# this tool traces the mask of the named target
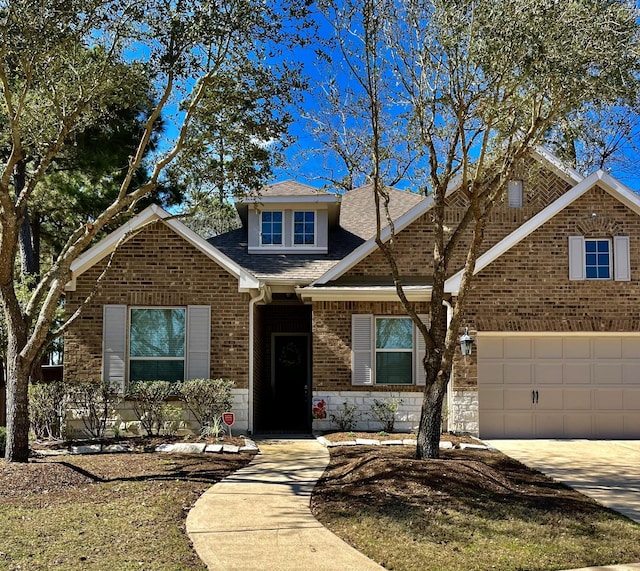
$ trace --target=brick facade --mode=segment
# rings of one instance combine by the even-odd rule
[[[353,391],[364,390],[361,386],[352,387],[351,374],[351,346],[352,328],[351,315],[355,313],[369,313],[382,316],[406,315],[399,302],[352,302],[325,301],[313,303],[312,316],[313,346],[313,390],[319,394],[325,391]],[[398,391],[398,386],[377,386],[372,389],[381,392],[389,392]],[[428,314],[429,310],[427,303],[417,304],[418,313]],[[407,387],[402,386],[402,391],[423,391],[420,386]]]
[[[248,318],[249,294],[238,292],[238,280],[161,222],[155,222],[123,244],[114,257],[112,266],[100,286],[93,302],[84,309],[80,317],[65,336],[65,378],[68,382],[100,378],[102,369],[103,304],[125,304],[129,306],[166,306],[211,305],[211,378],[222,377],[232,379],[238,389],[248,389]],[[91,290],[106,263],[105,259],[88,270],[77,279],[76,291],[66,293],[66,311],[71,314]]]

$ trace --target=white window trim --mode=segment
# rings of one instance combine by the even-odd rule
[[[415,359],[416,343],[415,328],[410,317],[406,316],[396,315],[387,316],[381,315],[376,315],[373,320],[374,326],[373,332],[374,334],[373,369],[374,385],[379,386],[412,386],[416,384],[415,366],[414,365]],[[411,383],[378,383],[377,376],[377,353],[407,353],[411,355]],[[389,320],[394,319],[399,319],[408,320],[412,326],[412,345],[410,349],[404,348],[377,348],[377,321],[381,319]]]
[[[312,248],[317,246],[318,221],[317,210],[294,210],[291,214],[291,244],[292,248]],[[314,225],[313,244],[303,244],[305,243],[297,244],[295,242],[295,217],[296,213],[306,213],[309,212],[313,213],[314,217],[313,225]]]
[[[279,249],[284,247],[286,242],[285,238],[286,224],[286,212],[283,210],[261,210],[259,218],[259,247],[268,249],[273,248]],[[281,241],[278,245],[273,243],[267,244],[263,243],[263,234],[262,230],[263,226],[263,215],[266,213],[280,213],[281,215],[282,230],[281,235]]]
[[[613,262],[613,257],[614,257],[612,240],[609,238],[584,238],[585,248],[584,259],[583,261],[585,269],[585,280],[592,281],[610,281],[614,279]],[[608,246],[609,263],[608,266],[609,273],[609,277],[605,278],[595,277],[587,277],[586,272],[587,265],[586,260],[587,253],[586,250],[586,244],[591,242],[607,242]],[[596,249],[596,257],[598,253]]]
[[[187,354],[189,349],[188,328],[189,312],[187,306],[129,306],[127,314],[127,322],[126,326],[127,332],[126,363],[126,380],[130,383],[131,367],[131,361],[183,361],[183,380],[186,379],[187,371]],[[139,309],[146,310],[184,310],[184,336],[183,357],[131,357],[131,334],[132,312]]]

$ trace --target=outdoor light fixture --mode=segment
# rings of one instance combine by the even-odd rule
[[[470,355],[472,351],[472,347],[475,340],[470,336],[468,331],[468,327],[466,327],[465,332],[460,338],[461,353],[464,356]]]

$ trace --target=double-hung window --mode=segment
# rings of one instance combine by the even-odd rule
[[[261,245],[283,245],[283,215],[282,211],[263,211],[261,214]]]
[[[131,308],[130,313],[129,342],[129,381],[152,380],[178,381],[185,379],[186,329],[186,308]]]
[[[585,279],[611,279],[612,275],[612,270],[611,241],[608,239],[585,239],[584,243],[585,249]]]
[[[602,280],[629,281],[631,277],[630,254],[630,241],[628,236],[613,236],[613,238],[587,238],[583,236],[569,236],[569,279],[574,281],[587,280]]]
[[[412,384],[413,370],[413,352],[414,344],[413,323],[410,318],[398,317],[376,317],[375,322],[375,383],[383,385],[398,384]]]
[[[294,245],[315,245],[315,211],[295,211],[293,214],[293,241]]]

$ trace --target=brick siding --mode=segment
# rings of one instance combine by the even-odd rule
[[[235,381],[236,388],[248,388],[248,316],[249,294],[239,292],[237,279],[161,222],[156,222],[123,244],[114,257],[112,267],[101,284],[93,302],[83,310],[81,316],[65,336],[65,378],[68,382],[100,378],[102,367],[102,348],[103,304],[120,304],[144,306],[166,306],[211,305],[211,378],[225,377]],[[88,270],[78,278],[76,291],[66,292],[66,312],[73,312],[90,291],[106,263],[106,259]]]

